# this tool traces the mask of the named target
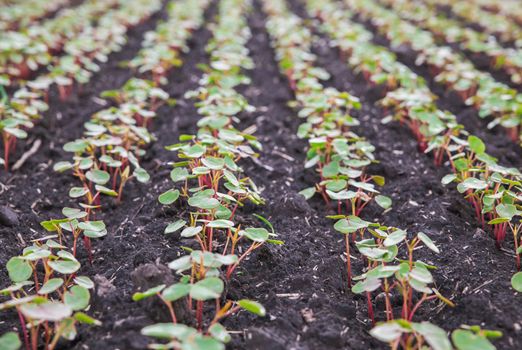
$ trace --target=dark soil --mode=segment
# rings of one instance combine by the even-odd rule
[[[385,349],[384,345],[372,339],[367,333],[371,326],[367,318],[365,300],[347,291],[342,236],[333,230],[332,221],[325,218],[329,211],[318,198],[307,202],[297,192],[316,181],[314,171],[304,171],[306,141],[295,137],[300,120],[287,105],[293,97],[286,80],[279,72],[264,26],[265,17],[257,3],[249,18],[253,36],[248,45],[257,68],[248,73],[253,83],[240,89],[258,111],[240,116],[240,128],[255,126],[264,149],[258,161],[245,161],[243,168],[262,190],[267,205],[254,210],[271,221],[284,245],[261,248],[248,259],[228,287],[229,299],[250,298],[260,301],[267,308],[268,316],[260,319],[242,312],[224,322],[228,329],[237,331],[230,349],[310,349]],[[514,260],[511,255],[496,249],[490,235],[478,227],[470,206],[454,188],[441,186],[440,180],[449,170],[434,167],[432,159],[417,151],[416,143],[408,130],[395,123],[381,126],[383,112],[374,106],[381,93],[350,71],[336,51],[329,48],[325,39],[321,36],[315,48],[319,64],[333,75],[327,84],[361,97],[363,108],[355,113],[362,123],[355,131],[369,139],[376,147],[376,157],[382,162],[372,167],[371,173],[385,176],[387,183],[381,191],[394,199],[393,209],[384,213],[373,205],[364,212],[364,218],[407,229],[412,235],[421,230],[435,239],[442,252],[438,256],[425,249],[417,251],[417,258],[440,267],[434,272],[437,288],[457,304],[454,309],[440,307],[437,303],[429,304],[417,316],[417,320],[429,320],[450,331],[462,324],[478,324],[503,331],[506,335],[497,343],[499,349],[522,349],[522,302],[508,285],[514,270]],[[102,214],[110,233],[95,243],[95,258],[92,266],[88,264],[84,250],[80,250],[82,273],[91,276],[97,284],[89,313],[103,322],[101,327],[80,329],[78,338],[71,344],[62,344],[62,349],[145,349],[148,340],[138,333],[142,327],[162,319],[161,307],[153,304],[132,302],[131,297],[138,285],[155,282],[165,270],[161,266],[177,258],[186,242],[175,235],[165,236],[162,232],[168,223],[185,214],[184,207],[166,208],[157,203],[157,196],[170,187],[168,162],[176,158],[163,147],[176,142],[180,134],[194,132],[198,116],[192,101],[182,97],[185,92],[195,88],[201,75],[197,65],[209,61],[203,47],[211,35],[205,27],[195,32],[182,67],[171,72],[166,90],[179,101],[176,107],[161,107],[152,129],[158,139],[148,150],[142,165],[151,173],[151,185],[128,183],[122,205],[108,205]],[[67,190],[77,182],[69,174],[53,174],[52,163],[68,158],[60,146],[82,134],[82,125],[92,113],[104,107],[94,102],[101,91],[119,86],[134,73],[117,66],[118,61],[131,58],[137,51],[144,31],[153,27],[157,16],[130,33],[129,43],[122,52],[115,54],[99,74],[67,103],[51,102],[52,109],[33,134],[42,139],[43,147],[17,172],[0,176],[0,206],[9,206],[18,215],[12,226],[0,226],[0,266],[4,266],[9,257],[19,254],[29,240],[43,235],[38,222],[60,215],[61,207],[73,204],[66,197]],[[494,154],[510,164],[519,165],[520,153],[494,131],[480,133]],[[17,326],[14,313],[2,313],[0,334]],[[484,130],[475,115],[465,118],[472,132]],[[464,113],[462,104],[445,96],[440,102]],[[246,207],[237,220],[251,220],[251,208]],[[207,22],[212,22],[216,9],[215,3],[207,12]],[[4,268],[0,272],[0,287],[9,282]],[[303,17],[302,8],[294,1],[293,9]],[[355,261],[355,273],[361,273],[361,264]]]

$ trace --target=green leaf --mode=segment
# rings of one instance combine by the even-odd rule
[[[429,270],[425,267],[420,267],[423,265],[416,264],[410,272],[410,277],[418,281],[426,284],[431,283],[433,282],[433,278]]]
[[[78,285],[88,289],[90,289],[94,288],[94,283],[89,277],[85,276],[78,276],[74,278],[74,282]]]
[[[401,242],[405,239],[407,234],[406,231],[398,229],[389,235],[388,236],[383,242],[384,246],[388,247],[394,245],[396,245]]]
[[[479,138],[471,134],[468,138],[469,147],[475,154],[479,155],[484,153],[486,149],[486,147],[483,141]]]
[[[173,182],[177,182],[186,180],[188,178],[189,174],[186,168],[175,168],[171,171],[170,176]]]
[[[366,275],[367,278],[378,278],[376,279],[384,278],[388,278],[390,277],[396,272],[400,269],[400,266],[386,265],[387,266],[380,265],[375,268],[367,272]]]
[[[139,301],[150,297],[155,295],[160,292],[165,288],[164,284],[157,286],[149,289],[144,292],[138,292],[134,294],[133,293],[132,300],[135,301]]]
[[[364,292],[369,292],[373,291],[377,289],[381,286],[381,282],[379,279],[375,278],[367,278],[363,280],[356,283],[352,288],[352,292],[356,294],[360,294]]]
[[[275,231],[273,226],[267,219],[262,216],[258,214],[253,214],[253,216],[254,216],[262,222],[269,228],[270,228],[272,234],[275,235]]]
[[[64,145],[63,148],[66,152],[80,153],[87,149],[89,145],[86,141],[82,140],[74,140],[76,141],[69,142]]]
[[[194,337],[189,337],[183,342],[180,350],[225,350],[225,346],[220,341],[208,336],[204,336],[198,335]]]
[[[349,190],[343,190],[339,192],[333,192],[329,190],[326,190],[326,192],[331,199],[336,200],[341,200],[339,201],[346,200],[350,200],[356,197],[357,193],[353,191]]]
[[[13,282],[22,282],[28,280],[31,276],[33,271],[31,265],[27,261],[22,259],[18,257],[13,257],[9,259],[6,265],[8,271],[9,277]]]
[[[511,204],[506,204],[502,203],[498,205],[497,205],[495,209],[499,216],[503,218],[507,218],[511,220],[515,215],[520,215],[520,213],[517,209],[515,205]]]
[[[485,181],[477,179],[478,178],[469,177],[471,178],[467,178],[462,182],[457,185],[457,189],[460,193],[464,193],[465,192],[469,189],[483,190],[487,187],[487,183]]]
[[[92,325],[96,325],[98,326],[102,324],[101,322],[93,318],[82,312],[77,312],[74,314],[74,318],[79,322],[85,324]]]
[[[388,322],[379,324],[370,330],[370,335],[379,340],[383,342],[389,343],[394,341],[401,336],[404,332],[409,333],[409,330],[404,328],[398,323],[394,321],[390,321]]]
[[[42,286],[38,292],[38,294],[43,295],[48,294],[53,292],[63,285],[64,282],[62,278],[53,278],[51,279],[50,279]]]
[[[446,185],[454,181],[457,177],[457,175],[455,174],[448,174],[442,178],[441,183],[444,185]]]
[[[20,306],[20,310],[24,316],[30,319],[35,320],[57,322],[61,321],[66,318],[72,316],[72,309],[68,306],[59,302],[45,302],[47,303],[35,304],[25,304]]]
[[[459,350],[497,350],[489,341],[486,337],[476,334],[469,330],[457,329],[452,334],[452,340],[455,346]]]
[[[438,248],[430,238],[425,234],[423,232],[419,232],[417,236],[428,248],[436,253],[440,253],[440,251]]]
[[[48,264],[52,269],[60,273],[68,275],[68,274],[72,274],[79,270],[80,266],[81,266],[79,262],[74,260],[57,260],[55,261],[49,261]]]
[[[182,324],[164,323],[159,323],[145,327],[141,330],[141,334],[152,337],[163,339],[183,339],[190,336],[194,336],[198,332],[192,328]]]
[[[513,288],[514,289],[518,292],[522,292],[522,272],[518,272],[512,276],[511,280],[511,284]]]
[[[165,205],[169,205],[173,203],[178,199],[180,194],[179,190],[175,189],[176,190],[170,189],[159,196],[158,199],[160,203]]]
[[[133,173],[133,174],[139,182],[143,183],[147,183],[150,179],[150,176],[146,170],[142,168],[136,168]]]
[[[368,227],[370,223],[363,220],[356,216],[351,216],[346,219],[342,219],[336,222],[334,226],[335,230],[336,230],[344,234],[347,234],[355,232],[360,229]]]
[[[69,192],[69,196],[72,198],[78,198],[83,196],[87,194],[89,191],[87,188],[83,187],[72,187]]]
[[[19,350],[22,345],[17,333],[13,332],[7,332],[0,337],[0,349],[5,350]]]
[[[186,227],[181,233],[181,237],[187,238],[192,237],[198,234],[202,231],[203,228],[200,226],[192,227],[191,225],[190,227]]]
[[[186,221],[181,219],[173,223],[170,223],[166,228],[164,232],[165,234],[169,234],[175,232],[180,229],[186,225]]]
[[[192,266],[191,259],[190,255],[186,255],[174,260],[168,264],[168,267],[173,270],[176,270],[178,273],[188,269]]]
[[[204,300],[214,299],[219,298],[224,289],[224,285],[223,281],[219,278],[215,277],[208,277],[192,285],[190,292],[190,296],[194,299],[203,301]]]
[[[116,197],[118,196],[118,193],[115,191],[111,189],[101,185],[95,185],[95,189],[96,191],[109,196]]]
[[[488,221],[489,226],[490,225],[494,225],[511,221],[509,218],[495,218],[495,219]]]
[[[68,218],[71,219],[80,219],[85,217],[86,215],[87,217],[87,212],[84,211],[80,209],[64,207],[62,210],[62,214]]]
[[[379,176],[376,175],[372,176],[373,180],[376,184],[380,186],[384,186],[385,184],[385,178],[383,176]]]
[[[392,199],[387,196],[381,195],[377,195],[375,198],[376,201],[378,205],[384,209],[387,209],[391,207],[392,205]]]
[[[11,292],[13,292],[21,290],[26,286],[33,285],[34,283],[35,282],[25,280],[27,281],[24,281],[12,284],[12,285],[0,290],[0,295],[7,295]],[[0,309],[1,311],[1,307]]]
[[[162,296],[165,300],[170,301],[175,301],[182,298],[186,296],[190,293],[191,289],[191,285],[187,284],[178,283],[165,288],[162,292]]]
[[[220,220],[216,220],[210,221],[207,225],[207,227],[216,228],[230,228],[234,227],[234,222],[233,222],[229,220],[219,219]]]
[[[224,169],[226,170],[223,170],[223,174],[227,181],[231,183],[234,186],[240,186],[240,182],[239,181],[233,173],[228,170]]]
[[[198,144],[196,144],[183,150],[185,155],[190,158],[196,158],[200,157],[205,153],[206,149],[205,147]]]
[[[230,334],[228,332],[224,326],[219,323],[215,323],[210,327],[209,328],[209,332],[212,337],[224,343],[226,343],[230,342],[231,338]]]
[[[22,256],[19,258],[30,261],[34,261],[42,259],[49,257],[52,254],[49,250],[41,248],[37,248],[33,250],[33,249]]]
[[[96,169],[92,169],[94,170],[89,170],[85,175],[87,179],[96,184],[100,185],[104,185],[110,180],[110,176],[108,172],[102,170]]]
[[[442,329],[428,322],[422,322],[420,323],[412,323],[412,328],[417,332],[423,336],[426,342],[430,345],[432,350],[452,350],[452,346],[446,332]]]
[[[225,166],[225,162],[223,158],[209,157],[205,158],[202,158],[201,161],[203,165],[210,169],[215,170],[220,170]]]
[[[209,210],[217,208],[220,204],[219,200],[215,198],[211,197],[204,196],[200,195],[202,196],[194,196],[190,198],[189,197],[188,204],[191,206],[206,210]]]
[[[346,189],[347,185],[347,181],[342,179],[338,180],[328,180],[324,182],[326,186],[326,189],[334,192],[338,192],[344,189]]]
[[[65,304],[71,308],[72,310],[77,311],[85,309],[89,304],[90,299],[90,295],[89,290],[85,288],[78,285],[74,285],[70,290],[66,292],[64,296],[64,300]]]
[[[53,169],[54,171],[59,172],[63,172],[67,170],[72,169],[74,166],[75,165],[71,163],[66,161],[62,161],[54,164]]]
[[[20,139],[25,139],[27,136],[27,132],[21,129],[15,128],[6,127],[2,129],[2,131],[12,135],[17,138]]]
[[[244,299],[238,301],[238,305],[243,309],[252,313],[256,315],[264,317],[266,314],[266,310],[263,305],[255,301]]]
[[[255,242],[265,242],[269,237],[269,233],[266,229],[262,228],[248,228],[240,231],[238,235],[245,236],[249,239]]]
[[[80,222],[77,227],[85,231],[93,231],[97,232],[102,231],[106,229],[106,226],[104,222],[100,220],[96,221],[86,221]]]

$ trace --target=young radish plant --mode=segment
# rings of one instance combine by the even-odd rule
[[[57,235],[60,244],[68,244],[70,239],[69,235],[72,235],[72,253],[75,258],[77,254],[78,242],[81,238],[88,253],[89,260],[92,264],[93,257],[91,243],[91,239],[95,239],[103,237],[107,235],[107,230],[104,222],[100,220],[90,220],[91,215],[88,210],[83,210],[75,208],[70,208],[66,207],[62,209],[63,219],[55,219],[41,222],[41,226],[49,232]]]
[[[452,302],[442,296],[436,289],[429,287],[433,280],[430,270],[436,268],[419,261],[415,261],[413,257],[414,250],[419,246],[424,245],[438,254],[438,249],[428,236],[421,232],[412,239],[407,239],[407,232],[403,230],[362,221],[351,218],[339,220],[335,225],[337,230],[344,234],[360,235],[360,240],[356,242],[357,249],[364,256],[367,263],[367,272],[355,278],[358,282],[352,287],[352,291],[357,294],[365,293],[367,298],[369,316],[373,324],[375,324],[375,318],[371,293],[381,289],[385,297],[385,316],[387,321],[395,319],[391,301],[391,295],[400,295],[402,299],[400,314],[401,318],[412,321],[416,312],[423,303],[433,299],[439,299],[448,305],[453,306]],[[398,258],[400,248],[406,252],[404,261]],[[421,293],[421,298],[414,298],[413,293]],[[365,238],[365,232],[371,234],[374,238]]]
[[[427,322],[423,322],[417,323],[402,319],[398,319],[378,324],[369,333],[377,339],[390,345],[390,349],[395,350],[399,349],[410,350],[423,349],[446,350],[496,350],[495,346],[490,341],[498,338],[502,336],[501,331],[484,330],[477,326],[470,326],[464,325],[459,329],[452,332],[451,341],[445,331],[439,327]]]
[[[40,349],[51,350],[55,349],[60,339],[74,340],[77,334],[76,326],[81,323],[91,325],[100,325],[100,322],[92,318],[83,312],[89,307],[90,299],[90,289],[94,288],[94,284],[88,277],[77,275],[82,264],[68,251],[65,246],[53,240],[54,236],[35,240],[32,245],[24,249],[22,255],[10,258],[6,265],[7,271],[12,284],[0,290],[0,294],[9,299],[0,303],[0,311],[15,310],[20,321],[21,335],[26,349],[36,350]],[[6,338],[0,338],[0,348],[3,341],[18,339],[18,335],[10,335]]]
[[[160,285],[143,292],[134,293],[133,300],[138,301],[154,296],[158,297],[168,309],[171,317],[171,323],[161,323],[146,327],[141,331],[145,335],[170,340],[173,348],[188,346],[193,342],[198,343],[202,341],[213,345],[218,349],[225,349],[223,344],[230,341],[230,336],[223,325],[219,322],[241,310],[245,310],[259,316],[265,316],[266,312],[263,306],[257,302],[245,299],[237,301],[225,300],[225,283],[221,275],[224,267],[238,266],[239,260],[238,255],[217,253],[197,250],[170,263],[169,267],[182,275],[179,282],[169,286]],[[184,324],[183,320],[179,320],[176,314],[176,303],[183,303],[191,311],[195,305],[195,329]],[[212,317],[205,323],[204,316],[210,313],[204,309],[212,310]],[[176,330],[185,330],[180,335]],[[189,274],[183,274],[186,270]]]

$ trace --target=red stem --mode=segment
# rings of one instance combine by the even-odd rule
[[[23,316],[18,308],[17,307],[17,311],[19,318],[22,330],[24,341],[26,348],[26,350],[30,350],[30,345],[27,330],[24,317]]]
[[[368,314],[372,322],[372,326],[375,326],[375,320],[374,315],[373,306],[371,298],[371,294],[370,292],[366,292],[368,309]]]

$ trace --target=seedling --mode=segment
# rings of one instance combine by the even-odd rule
[[[456,350],[494,350],[495,348],[490,340],[496,339],[502,336],[502,333],[498,331],[482,330],[479,326],[467,326],[463,325],[461,329],[454,330],[451,337],[452,343],[444,330],[428,322],[417,323],[401,319],[378,324],[369,333],[377,339],[390,345],[390,349],[395,350],[400,349],[411,350],[428,348],[442,350],[451,350],[455,347]]]
[[[78,239],[82,237],[84,245],[87,250],[90,262],[92,263],[92,258],[91,238],[100,238],[106,236],[107,232],[105,224],[103,221],[95,221],[89,220],[89,212],[78,209],[65,207],[61,210],[65,218],[46,221],[41,222],[42,227],[49,232],[57,234],[60,244],[65,244],[68,239],[65,232],[70,232],[73,237],[72,253],[76,258]]]
[[[228,317],[238,312],[242,309],[259,316],[264,317],[266,312],[262,304],[249,300],[227,301],[222,305],[220,299],[224,289],[224,282],[217,277],[206,277],[194,283],[187,283],[187,279],[183,278],[181,282],[170,286],[161,285],[133,295],[133,300],[139,301],[156,295],[169,309],[172,319],[172,323],[159,323],[145,327],[141,331],[143,335],[170,341],[163,345],[156,344],[151,346],[155,347],[182,348],[191,348],[195,346],[203,346],[214,349],[225,349],[224,345],[230,341],[231,337],[227,330],[219,321]],[[190,305],[194,299],[197,305],[197,329],[178,323],[172,303],[185,301]],[[203,307],[207,301],[215,300],[212,317],[204,328],[203,324]]]
[[[8,261],[6,266],[12,285],[0,290],[0,294],[11,298],[0,304],[0,311],[14,308],[18,314],[20,321],[23,339],[26,349],[36,350],[42,348],[49,350],[54,349],[61,337],[71,340],[76,337],[76,323],[82,323],[99,326],[100,322],[90,317],[83,312],[89,305],[90,299],[90,290],[95,286],[88,277],[76,275],[81,266],[74,256],[66,250],[65,246],[49,238],[45,238],[41,240],[36,240],[32,246],[25,248],[22,255],[13,257]]]
[[[375,238],[367,238],[356,242],[357,249],[367,260],[367,272],[355,278],[358,282],[352,287],[352,291],[357,294],[366,293],[368,305],[368,314],[374,325],[375,321],[371,293],[378,289],[382,290],[385,296],[385,313],[387,322],[395,318],[390,297],[394,290],[402,299],[401,318],[412,321],[415,314],[422,304],[430,300],[439,299],[448,305],[453,306],[453,303],[441,295],[436,289],[429,287],[433,280],[430,270],[434,267],[413,259],[413,252],[421,244],[438,254],[438,249],[428,236],[421,232],[413,239],[407,239],[407,232],[396,228],[376,225],[364,222],[357,226],[366,230]],[[349,233],[356,231],[348,228],[354,226],[352,218],[352,225],[347,219],[343,219],[337,223],[337,229]],[[401,246],[406,252],[407,260],[401,260],[397,258]],[[421,297],[414,302],[413,292],[421,293]],[[396,260],[398,265],[392,265]]]

